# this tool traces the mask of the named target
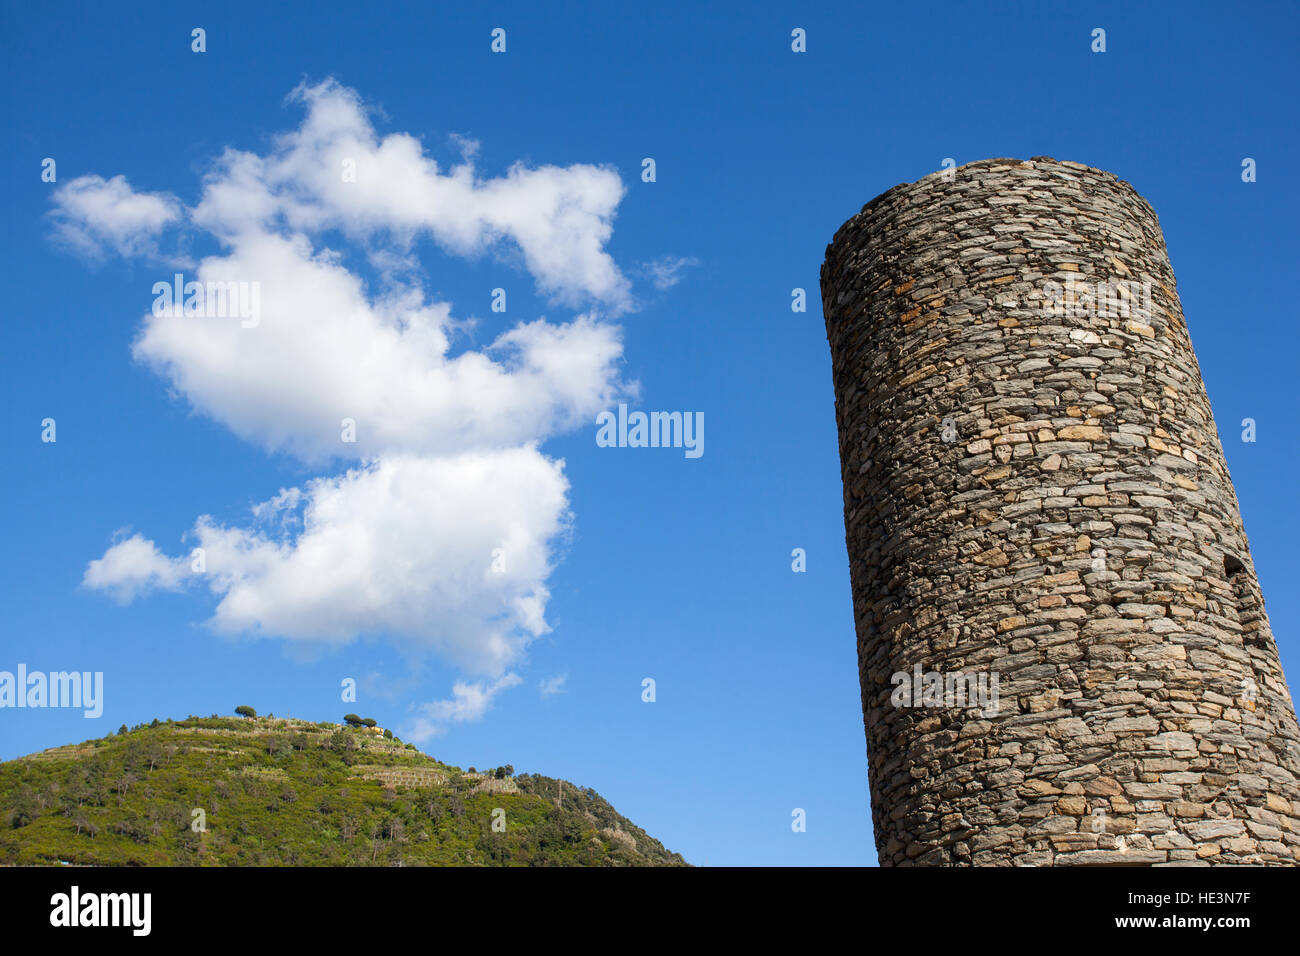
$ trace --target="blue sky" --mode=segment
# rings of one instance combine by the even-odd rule
[[[838,226],[878,193],[955,161],[1047,155],[1106,168],[1132,183],[1159,213],[1287,674],[1300,674],[1296,472],[1300,431],[1294,394],[1297,18],[1295,5],[1034,4],[848,5],[808,12],[802,4],[492,5],[139,5],[4,5],[1,17],[7,345],[0,354],[0,494],[7,533],[0,574],[6,619],[0,669],[104,671],[105,712],[97,721],[59,709],[0,711],[0,759],[155,718],[230,711],[238,704],[320,720],[358,710],[459,766],[507,764],[595,787],[622,812],[695,864],[874,864],[829,361],[817,288],[822,252]],[[407,140],[358,206],[332,186],[278,211],[310,237],[309,254],[266,278],[267,324],[237,342],[271,342],[275,310],[293,297],[310,323],[347,297],[317,280],[354,276],[366,307],[400,284],[450,330],[447,355],[496,360],[499,377],[413,416],[402,403],[403,374],[379,362],[334,382],[312,363],[236,350],[225,365],[161,325],[141,353],[156,282],[231,253],[219,238],[239,233],[243,252],[224,260],[244,276],[266,239],[243,217],[260,194],[220,162],[227,147],[254,158],[283,196],[305,164],[338,156],[275,137],[301,130],[313,103],[334,120]],[[597,448],[590,408],[621,393],[633,408],[703,412],[706,450]],[[319,567],[292,551],[293,524],[257,531],[249,510],[286,489],[314,487],[337,523]],[[524,375],[489,344],[544,317],[586,361]],[[517,519],[527,527],[522,566],[456,604],[471,550]],[[467,140],[477,144],[465,210],[406,208],[401,171],[444,176],[464,161]],[[209,551],[239,570],[239,584],[220,594],[183,575],[200,515],[211,516]],[[360,448],[327,445],[340,393],[371,399]],[[498,196],[518,163],[525,195],[579,195],[584,213],[571,221]],[[88,565],[137,534],[142,550],[84,587]],[[376,627],[359,629],[347,609],[366,606],[367,575],[384,578]],[[343,478],[371,453],[394,465],[394,484]],[[206,206],[211,231],[192,219],[212,181],[231,187],[232,204]],[[551,359],[537,327],[512,355]],[[55,197],[84,176],[93,188],[76,206]],[[431,524],[402,521],[413,501],[440,514]],[[330,323],[294,342],[327,352]],[[357,704],[339,701],[344,677],[360,682]],[[117,215],[117,232],[92,229],[94,215]],[[1090,52],[1092,28],[1107,30],[1107,52]],[[1257,160],[1258,182],[1241,182],[1242,158]],[[807,833],[791,832],[791,809],[807,810]],[[791,549],[806,549],[807,573],[791,572]],[[206,29],[206,53],[191,52],[191,28]],[[807,312],[791,312],[793,288],[808,290]],[[1259,423],[1256,443],[1239,440],[1246,416]],[[807,30],[807,53],[791,52],[793,28]],[[507,312],[491,312],[492,289],[507,290]],[[40,441],[44,418],[57,420],[57,443]],[[494,27],[506,29],[506,53],[489,50]],[[57,182],[41,181],[43,158],[57,160]],[[656,182],[641,182],[643,158],[655,159]],[[656,680],[656,702],[642,702],[643,678]],[[155,586],[124,604],[113,594]]]

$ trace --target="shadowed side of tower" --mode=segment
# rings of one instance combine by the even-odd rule
[[[1079,163],[989,159],[897,187],[874,199],[836,233],[823,265],[821,287],[832,360],[875,836],[881,864],[1296,864],[1300,859],[1300,734],[1257,583],[1236,499],[1182,313],[1157,216],[1128,183]]]

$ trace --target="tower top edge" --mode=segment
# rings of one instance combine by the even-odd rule
[[[920,190],[957,186],[966,181],[993,178],[1000,174],[1015,170],[1044,172],[1067,180],[1110,186],[1126,192],[1139,201],[1154,218],[1155,211],[1131,183],[1106,170],[1069,160],[1059,160],[1049,156],[1035,156],[1028,159],[1002,157],[977,160],[958,166],[934,171],[913,181],[900,183],[874,197],[865,204],[836,231],[836,240],[845,228],[901,195]]]

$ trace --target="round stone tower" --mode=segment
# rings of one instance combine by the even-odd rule
[[[1300,732],[1263,605],[1233,488],[1179,302],[1157,215],[1129,184],[1095,168],[1043,158],[984,160],[895,187],[869,203],[837,232],[826,254],[820,282],[832,359],[874,829],[881,864],[1295,864],[1300,861]]]

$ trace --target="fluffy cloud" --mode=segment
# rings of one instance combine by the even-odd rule
[[[58,187],[53,196],[54,209],[49,214],[58,238],[75,249],[93,258],[104,258],[111,253],[129,257],[155,254],[157,236],[168,226],[181,219],[181,205],[175,197],[162,193],[138,193],[133,190],[124,176],[119,175],[108,180],[96,175],[85,175]]]
[[[612,220],[626,188],[612,168],[581,164],[530,168],[517,163],[502,177],[480,180],[471,163],[474,151],[460,138],[465,161],[443,173],[414,136],[397,133],[378,138],[356,93],[331,81],[298,88],[290,98],[305,105],[308,114],[298,129],[278,137],[267,157],[228,149],[206,182],[203,198],[195,212],[195,221],[239,249],[242,238],[280,229],[313,234],[336,227],[353,239],[371,239],[380,234],[406,241],[427,234],[450,252],[465,256],[486,252],[502,241],[516,247],[541,291],[568,305],[591,299],[615,313],[631,306],[628,282],[604,248],[613,231]]]
[[[589,422],[625,387],[617,380],[621,346],[619,328],[588,315],[562,325],[538,320],[509,329],[484,349],[451,355],[451,306],[427,303],[418,289],[389,286],[381,298],[369,299],[361,278],[324,254],[312,252],[305,238],[266,234],[242,239],[237,254],[200,263],[201,283],[259,282],[260,315],[254,328],[237,318],[148,314],[133,348],[135,356],[163,376],[198,409],[249,441],[317,463],[336,455],[361,458],[396,452],[446,453],[472,448],[514,446]],[[356,421],[356,443],[342,443],[340,423],[345,417]]]
[[[312,480],[304,489],[290,489],[255,507],[250,528],[224,527],[203,516],[191,531],[194,545],[203,549],[205,571],[193,576],[189,549],[174,559],[165,558],[154,543],[137,536],[117,544],[87,569],[85,584],[130,597],[160,587],[175,589],[187,576],[207,584],[220,599],[210,624],[221,632],[277,635],[292,640],[346,643],[363,634],[386,634],[415,651],[432,651],[470,672],[498,675],[517,659],[530,639],[549,630],[543,612],[549,595],[543,583],[553,566],[553,545],[568,525],[567,485],[560,462],[548,460],[532,447],[431,458],[393,455],[336,477]]]
[[[547,582],[570,519],[563,465],[537,450],[547,437],[591,422],[595,413],[636,388],[620,379],[621,336],[606,317],[631,307],[628,282],[605,250],[624,187],[614,170],[592,165],[512,167],[501,177],[481,179],[472,166],[478,143],[460,137],[461,163],[443,171],[410,134],[377,135],[357,94],[330,81],[297,89],[289,98],[306,109],[300,126],[275,138],[264,155],[229,148],[214,162],[192,211],[167,195],[134,193],[124,178],[85,177],[59,190],[53,215],[66,239],[84,250],[146,255],[159,231],[177,222],[218,245],[189,278],[209,287],[240,283],[256,289],[256,315],[200,316],[163,308],[144,316],[132,352],[195,408],[248,441],[316,466],[346,459],[351,470],[291,488],[256,506],[243,526],[226,526],[200,516],[181,555],[170,557],[140,535],[116,543],[87,567],[83,583],[127,601],[150,590],[205,584],[218,599],[209,625],[217,630],[339,645],[373,634],[413,652],[429,652],[484,680],[457,683],[452,699],[422,706],[418,732],[427,735],[482,715],[497,694],[521,681],[513,672],[529,642],[546,631]],[[467,324],[453,319],[452,304],[430,300],[422,286],[414,241],[424,236],[459,257],[512,252],[552,300],[588,310],[567,322],[522,321],[480,347],[454,348]],[[191,571],[190,545],[204,549],[204,569]],[[342,420],[355,422],[355,441],[343,440]],[[370,278],[352,270],[356,258],[371,266]]]
[[[88,587],[107,591],[122,603],[128,603],[140,594],[155,590],[178,590],[188,572],[185,561],[167,559],[152,542],[137,534],[115,544],[100,558],[90,562],[84,575],[83,584]]]

